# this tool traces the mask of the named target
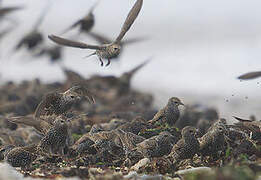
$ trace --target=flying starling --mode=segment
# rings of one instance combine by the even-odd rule
[[[63,115],[68,111],[71,109],[72,105],[83,97],[86,97],[90,102],[95,103],[95,101],[91,94],[87,89],[82,86],[73,86],[68,90],[63,93],[58,93],[56,92],[47,94],[40,103],[37,108],[35,112],[35,118],[46,119],[49,117]]]
[[[246,73],[238,77],[238,79],[243,80],[248,80],[257,78],[261,77],[261,71],[256,71],[252,72]]]
[[[99,34],[95,32],[89,32],[88,34],[92,37],[101,45],[106,44],[111,44],[109,43],[113,42],[113,40],[109,38],[104,35]],[[133,38],[131,39],[123,40],[120,42],[121,50],[121,54],[118,55],[118,56],[111,58],[111,60],[114,59],[118,59],[120,55],[121,55],[123,50],[125,46],[133,43],[139,42],[147,39],[145,38]]]
[[[173,147],[170,154],[168,156],[173,162],[173,164],[175,164],[182,160],[187,159],[192,159],[197,152],[198,154],[200,146],[198,141],[196,137],[197,129],[193,127],[187,126],[183,128],[181,133],[182,135],[182,137]]]
[[[108,63],[106,65],[107,67],[110,63],[110,59],[117,57],[120,53],[121,47],[121,41],[134,22],[138,15],[141,9],[143,2],[143,0],[137,0],[133,7],[129,13],[125,21],[120,33],[114,42],[113,42],[109,44],[104,44],[100,46],[98,45],[90,45],[85,43],[73,41],[66,39],[53,35],[48,36],[51,40],[61,45],[85,49],[92,49],[96,50],[95,52],[88,56],[87,57],[94,55],[97,55],[101,63],[101,66],[103,66],[103,60],[101,59],[108,59]]]
[[[18,43],[15,48],[15,50],[19,50],[20,48],[24,46],[29,50],[33,50],[44,41],[43,36],[41,32],[40,32],[38,28],[42,23],[48,11],[47,9],[50,7],[48,7],[44,9],[42,13],[37,20],[32,30],[23,37]]]
[[[166,123],[171,126],[173,126],[178,120],[180,116],[179,105],[184,105],[181,101],[181,100],[176,97],[173,97],[169,99],[167,105],[157,113],[156,114],[153,119],[148,122],[153,123],[158,122],[162,123]]]
[[[95,3],[89,11],[88,14],[81,19],[77,21],[73,24],[67,29],[62,33],[62,34],[67,32],[74,28],[77,28],[75,27],[80,26],[80,32],[86,32],[86,33],[90,32],[90,31],[93,27],[95,23],[95,18],[93,12],[96,7],[98,3]]]
[[[42,48],[39,52],[35,54],[36,57],[43,56],[48,56],[50,61],[50,62],[54,63],[60,61],[62,57],[62,47],[60,46],[54,46],[52,47],[48,47]]]

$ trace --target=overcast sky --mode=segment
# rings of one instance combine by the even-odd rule
[[[133,85],[138,88],[155,93],[166,93],[161,103],[165,103],[168,96],[172,95],[190,94],[217,95],[223,97],[222,101],[236,97],[242,100],[241,104],[251,107],[251,113],[261,108],[252,102],[257,101],[256,96],[260,97],[261,79],[248,82],[240,82],[235,78],[242,73],[255,70],[261,70],[261,0],[255,0],[221,0],[217,1],[197,0],[184,1],[180,0],[144,0],[142,11],[130,31],[126,34],[125,38],[145,37],[149,40],[126,47],[121,57],[121,62],[112,64],[109,68],[101,68],[96,58],[82,59],[93,51],[69,48],[65,48],[65,65],[74,69],[86,76],[97,73],[118,75],[152,56],[154,60],[149,64],[134,78]],[[34,0],[4,0],[2,5],[24,5],[25,9],[11,15],[10,18],[19,22],[19,26],[7,37],[0,43],[1,57],[1,70],[2,78],[19,80],[39,77],[46,81],[53,81],[57,79],[63,79],[63,75],[58,66],[49,64],[45,58],[38,60],[32,59],[28,53],[22,51],[15,55],[9,56],[11,50],[26,31],[30,30],[39,15],[46,5],[48,1]],[[85,15],[89,9],[96,1],[92,0],[53,0],[50,10],[40,28],[46,35],[51,34],[58,34],[79,18]],[[134,2],[133,0],[101,0],[95,11],[96,23],[93,30],[113,38],[117,36],[127,14]],[[92,44],[97,43],[83,34],[79,39]],[[68,37],[73,35],[78,31],[72,31],[64,36]],[[1,23],[0,30],[9,23]],[[47,40],[46,44],[51,45],[53,43]],[[196,102],[200,100],[195,97]],[[246,95],[248,100],[245,100]]]

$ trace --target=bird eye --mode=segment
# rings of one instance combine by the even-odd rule
[[[73,99],[74,99],[75,96],[69,96]]]
[[[119,49],[115,47],[114,50],[118,50]]]
[[[222,131],[224,129],[220,127],[219,130]]]

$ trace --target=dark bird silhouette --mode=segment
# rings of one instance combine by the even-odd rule
[[[86,33],[90,32],[90,31],[93,27],[95,23],[95,17],[93,13],[94,10],[98,4],[99,3],[95,3],[91,8],[87,14],[87,15],[80,19],[74,23],[62,33],[62,34],[67,32],[77,27],[78,25],[80,28],[80,32],[86,32]]]
[[[158,122],[162,123],[166,123],[171,126],[173,126],[178,120],[180,116],[179,105],[184,105],[181,101],[181,100],[176,97],[173,97],[169,99],[167,105],[156,114],[153,119],[148,122],[153,123]]]
[[[62,59],[62,52],[63,48],[60,46],[55,46],[51,47],[46,47],[42,48],[39,52],[34,55],[37,57],[44,56],[48,56],[51,63],[60,62]]]
[[[43,36],[41,32],[39,31],[39,27],[42,23],[45,17],[48,12],[49,6],[45,8],[41,14],[38,19],[37,19],[35,24],[30,32],[25,35],[18,43],[15,48],[15,50],[19,50],[20,48],[24,46],[25,47],[29,50],[33,50],[44,41]]]
[[[94,55],[97,55],[101,63],[101,66],[103,66],[103,60],[101,59],[108,59],[108,63],[106,65],[107,67],[110,63],[110,59],[117,57],[120,53],[121,49],[121,44],[120,46],[121,41],[134,22],[138,15],[141,9],[143,2],[143,0],[137,0],[133,7],[129,13],[125,21],[120,33],[114,42],[110,43],[111,44],[95,45],[90,45],[85,43],[79,42],[74,41],[66,39],[54,35],[50,35],[47,37],[53,41],[61,45],[78,48],[87,49],[92,49],[96,50],[95,52],[88,56],[87,57]]]
[[[22,7],[16,6],[18,7],[0,7],[0,20],[5,16],[8,14],[18,10],[20,10],[24,8]]]
[[[175,164],[185,159],[192,159],[197,152],[198,154],[200,146],[198,141],[196,137],[197,129],[193,127],[187,126],[182,129],[182,137],[173,147],[170,154],[167,156],[172,160],[173,164]]]
[[[246,73],[238,77],[238,79],[243,80],[249,80],[261,77],[261,71],[256,71],[252,72]]]

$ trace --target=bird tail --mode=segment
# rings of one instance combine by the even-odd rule
[[[96,55],[96,52],[92,53],[82,58],[88,58],[94,55]]]

